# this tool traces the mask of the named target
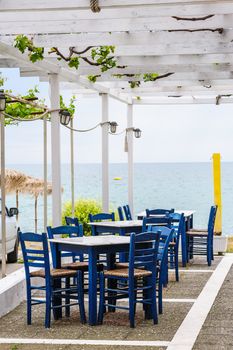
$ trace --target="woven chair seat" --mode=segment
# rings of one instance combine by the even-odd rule
[[[127,268],[119,268],[121,269],[108,270],[104,271],[104,275],[107,277],[107,276],[114,277],[121,277],[125,278],[129,277],[129,269]],[[134,278],[139,278],[151,276],[153,274],[149,271],[148,271],[140,269],[134,269]]]
[[[88,271],[88,266],[89,266],[88,262],[72,262],[74,263],[70,263],[62,264],[62,268],[68,269],[71,270],[81,271],[85,272]],[[102,271],[104,269],[104,265],[102,263],[98,263],[97,266],[97,271]]]
[[[128,268],[129,267],[129,263],[127,262],[123,263],[123,262],[119,263],[115,263],[115,267],[116,269],[121,268]]]
[[[203,232],[204,231],[197,231],[191,230],[193,231],[187,231],[186,234],[190,236],[194,236],[207,237],[208,233],[207,231]]]
[[[76,275],[76,271],[72,271],[67,269],[51,269],[50,272],[51,277],[55,278],[64,277],[75,277]],[[34,271],[30,273],[30,276],[33,277],[40,277],[45,278],[45,270],[43,269],[39,269],[41,270]]]
[[[60,268],[64,269],[80,271],[88,271],[88,262],[72,262],[68,263],[62,264],[62,267]]]

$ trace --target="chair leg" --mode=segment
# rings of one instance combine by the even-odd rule
[[[162,296],[162,291],[163,287],[161,281],[159,281],[158,292],[158,300],[159,310],[159,314],[162,314],[163,312]]]
[[[46,286],[46,304],[45,321],[45,328],[50,328],[51,320],[51,292],[50,287]]]
[[[70,291],[69,293],[70,285],[70,278],[66,278],[65,281],[66,294],[65,301],[66,305],[69,305],[70,303]],[[65,315],[66,317],[70,317],[70,306],[66,306],[65,309]]]
[[[130,286],[129,287],[129,313],[130,327],[133,328],[135,327],[135,302],[136,304],[134,289],[132,285]]]
[[[104,307],[105,300],[105,296],[104,298],[105,293],[104,288],[105,281],[104,277],[103,272],[100,272],[99,276],[100,292],[99,308],[98,317],[98,324],[102,324],[103,322],[103,318],[105,306]]]
[[[175,251],[175,267],[176,281],[179,282],[179,265],[178,250],[178,246],[177,249]]]
[[[153,283],[152,288],[152,305],[151,303],[152,309],[152,315],[154,324],[158,324],[158,314],[157,310],[156,293],[156,283]]]
[[[31,313],[32,309],[31,302],[31,288],[30,283],[27,283],[27,324],[30,325],[31,325]]]
[[[81,323],[86,323],[86,318],[84,302],[83,284],[83,273],[80,271],[78,271],[77,278],[78,297],[78,298],[80,314]]]

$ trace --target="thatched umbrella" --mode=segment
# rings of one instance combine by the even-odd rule
[[[26,180],[28,177],[27,175],[18,171],[9,169],[6,169],[5,172],[5,189],[7,193],[11,193],[16,191]],[[1,184],[1,180],[0,178],[0,182]]]
[[[17,209],[19,205],[18,198],[18,190],[27,179],[28,177],[27,175],[21,172],[14,170],[10,169],[6,169],[5,172],[5,189],[7,194],[16,192],[16,205]],[[1,178],[0,180],[0,185],[1,183]],[[17,218],[18,220],[18,216],[17,214]]]
[[[36,178],[29,176],[28,176],[26,180],[21,185],[19,189],[19,192],[23,193],[27,193],[33,195],[35,199],[35,203],[34,207],[35,213],[34,220],[35,218],[35,232],[37,232],[37,227],[38,219],[37,212],[38,196],[40,195],[44,195],[44,181],[41,179]],[[46,192],[48,196],[49,195],[52,193],[52,184],[51,182],[47,182],[47,187],[46,185],[47,190]]]

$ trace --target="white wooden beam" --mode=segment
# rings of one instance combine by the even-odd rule
[[[194,42],[199,41],[203,43],[211,41],[224,42],[229,42],[232,38],[232,29],[226,29],[223,33],[207,31],[195,32],[171,32],[165,31],[151,32],[147,31],[125,32],[104,32],[101,36],[97,33],[62,34],[56,35],[51,34],[49,35],[33,35],[33,41],[36,46],[44,47],[48,50],[55,46],[61,49],[68,48],[72,46],[80,48],[81,47],[104,45],[127,46],[147,45],[150,46],[162,44],[170,44],[173,46],[184,43],[189,41]],[[14,38],[10,37],[1,36],[1,40],[12,43]],[[207,26],[203,25],[203,29]]]
[[[216,3],[216,1],[210,0],[148,0],[99,0],[99,5],[101,8],[120,7],[132,6],[134,9],[136,6],[151,5],[156,5],[159,7],[168,4],[171,6],[194,4],[193,5],[197,4],[202,5],[208,4],[210,5]],[[14,0],[1,0],[1,9],[6,11],[7,10],[33,10],[37,9],[44,10],[50,10],[59,9],[64,10],[64,1],[62,0],[51,1],[49,2],[45,0],[37,0],[33,3],[29,0],[17,0],[17,2]],[[88,0],[78,0],[78,4],[76,0],[66,0],[65,8],[76,9],[74,8],[83,9],[90,9],[90,4]],[[223,0],[217,2],[221,3],[227,2]]]
[[[127,132],[128,150],[128,203],[130,207],[132,215],[134,216],[134,210],[133,185],[134,181],[133,162],[133,131],[132,129]],[[133,126],[133,105],[127,105],[127,128],[132,128]]]
[[[0,30],[1,34],[12,35],[17,35],[18,33],[25,34],[50,34],[89,32],[91,27],[92,32],[101,33],[105,32],[124,31],[148,31],[171,30],[177,30],[184,29],[193,30],[207,28],[211,29],[222,28],[226,29],[228,28],[232,28],[233,14],[226,14],[224,15],[215,15],[203,21],[189,21],[185,20],[181,21],[171,17],[156,17],[134,18],[133,20],[126,18],[109,18],[104,20],[100,19],[86,20],[56,20],[56,18],[50,21],[47,19],[35,21],[33,16],[29,16],[28,18],[22,17],[21,21],[9,22],[3,20],[0,23]]]
[[[103,212],[108,212],[109,210],[109,133],[108,135],[109,128],[108,124],[104,124],[102,127],[102,206]],[[102,101],[102,123],[108,122],[109,120],[109,115],[108,96],[107,94],[103,94],[101,95]]]
[[[102,73],[99,67],[95,67],[91,66],[87,67],[80,67],[78,70],[78,74],[87,76],[92,75],[101,75],[104,79],[105,75],[107,78],[111,73],[111,75],[116,74],[134,74],[157,73],[160,75],[170,72],[180,73],[191,72],[221,72],[225,71],[226,72],[233,71],[233,64],[227,63],[221,64],[199,64],[201,65],[196,64],[192,65],[193,64],[173,65],[156,65],[150,66],[146,65],[140,66],[128,66],[123,69],[117,68],[113,68],[106,72]],[[28,69],[21,69],[21,72],[27,74]],[[31,75],[35,72],[29,71],[29,74]],[[44,75],[44,73],[41,74]]]
[[[52,220],[53,226],[59,226],[61,223],[61,171],[60,148],[60,120],[58,112],[51,112],[51,145],[52,167]],[[50,90],[51,108],[54,109],[60,108],[59,80],[57,74],[51,74],[49,77]]]
[[[179,105],[200,104],[215,104],[216,106],[216,98],[214,97],[208,97],[189,96],[185,97],[167,97],[149,98],[145,98],[133,99],[133,104],[138,105]],[[221,97],[219,101],[219,105],[222,104],[229,103],[233,104],[233,97],[231,96],[229,97]]]
[[[222,0],[221,2],[211,1],[200,1],[199,3],[191,2],[171,3],[165,1],[162,3],[153,1],[153,2],[128,3],[127,1],[123,2],[114,2],[100,1],[101,11],[97,14],[90,11],[90,7],[87,1],[85,3],[72,1],[67,1],[65,6],[58,1],[49,3],[42,1],[36,1],[35,5],[17,0],[17,2],[12,1],[2,0],[1,11],[8,14],[16,14],[20,19],[20,13],[25,12],[29,13],[33,12],[36,21],[38,12],[42,15],[42,19],[47,18],[51,18],[51,10],[58,19],[60,19],[59,14],[63,14],[65,19],[94,19],[98,16],[99,19],[114,18],[129,18],[167,16],[171,16],[175,15],[180,16],[198,16],[212,13],[221,14],[231,13],[233,10],[232,2]]]

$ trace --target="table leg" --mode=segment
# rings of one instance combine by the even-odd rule
[[[123,252],[119,253],[119,262],[127,262],[127,253]],[[120,233],[119,231],[120,236],[125,236],[125,230],[124,228],[120,228]]]
[[[58,248],[58,244],[56,244],[52,243],[56,246],[54,247],[55,253],[55,264],[54,268],[61,268],[61,253]],[[57,320],[60,318],[62,318],[62,308],[54,308],[53,311],[54,319]],[[53,298],[52,302],[54,306],[61,305],[62,301],[61,297],[57,295],[56,294]],[[54,279],[53,284],[54,282],[54,288],[56,289],[60,289],[61,287],[61,279]]]
[[[89,292],[88,290],[89,298],[89,325],[96,325],[97,323],[97,257],[96,252],[94,249],[90,249],[89,252]]]
[[[184,232],[182,232],[181,239],[182,256],[182,266],[185,267],[186,267],[187,259],[187,250],[186,235],[186,230],[184,227]]]
[[[110,270],[114,269],[116,257],[115,259],[115,253],[109,253],[111,254],[107,254],[107,269]],[[109,288],[113,289],[117,287],[117,280],[109,278],[108,281],[108,288]],[[113,304],[114,305],[116,301],[115,300],[114,298],[110,298],[112,297],[110,296],[115,294],[112,292],[108,292],[108,300],[109,304]],[[108,307],[108,311],[111,312],[115,312],[115,308],[111,307]]]

